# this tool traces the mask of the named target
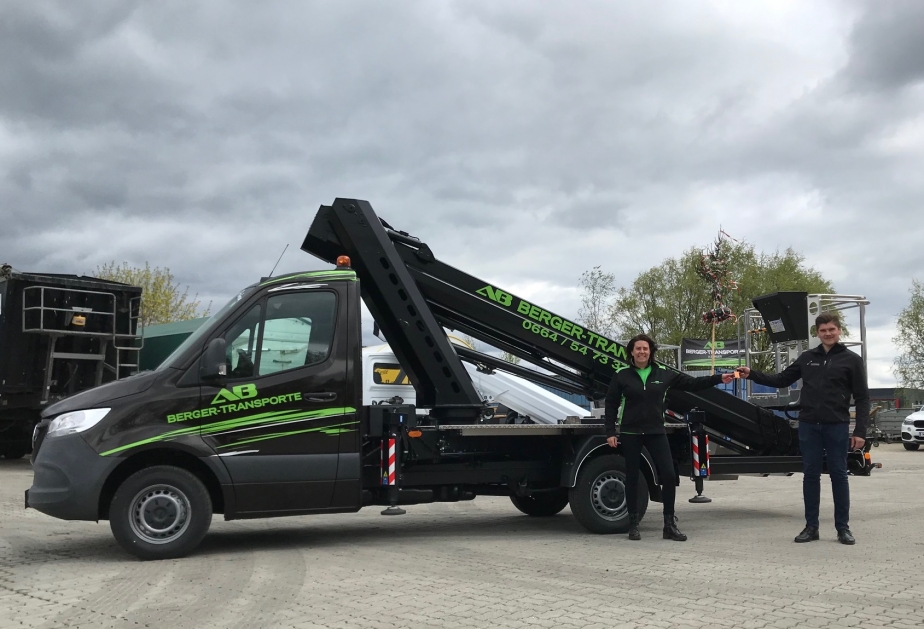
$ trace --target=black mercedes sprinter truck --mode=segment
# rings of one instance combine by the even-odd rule
[[[516,508],[531,516],[552,516],[568,506],[584,527],[595,533],[624,532],[628,527],[623,456],[605,444],[602,424],[577,422],[557,425],[496,425],[460,360],[472,361],[485,370],[503,369],[557,388],[602,398],[613,372],[626,367],[626,347],[438,261],[426,244],[383,223],[364,200],[340,199],[319,210],[301,248],[337,266],[333,269],[267,278],[239,292],[155,369],[75,395],[47,408],[34,436],[34,482],[25,495],[26,506],[65,520],[107,520],[121,546],[145,560],[185,556],[201,542],[215,513],[231,519],[357,511],[365,505],[386,505],[385,514],[402,514],[400,505],[471,499],[478,495],[508,495]],[[801,471],[797,439],[787,420],[714,388],[698,393],[670,392],[668,401],[673,453],[681,470],[691,468],[690,428],[680,419],[696,410],[711,435],[722,440],[732,454],[710,458],[713,474]],[[395,399],[393,404],[362,406],[361,300],[365,301],[417,391],[417,403],[426,413]],[[450,344],[444,330],[460,330],[545,368],[543,373]],[[660,500],[658,480],[647,454],[639,489],[641,514],[650,500]]]

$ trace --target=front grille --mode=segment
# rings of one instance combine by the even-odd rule
[[[924,428],[924,420],[915,420],[913,424],[915,428]]]
[[[33,433],[31,461],[34,463],[42,443],[46,435],[50,421],[51,420],[45,419],[40,422],[36,425]]]

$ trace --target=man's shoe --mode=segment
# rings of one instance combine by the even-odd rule
[[[687,541],[687,536],[680,531],[676,524],[677,522],[677,517],[673,515],[664,515],[664,521],[663,538],[675,541]]]
[[[630,521],[630,527],[628,531],[628,539],[631,540],[637,541],[641,539],[640,533],[638,528],[639,522],[639,517],[637,514],[633,514],[629,513]]]
[[[797,543],[802,543],[819,540],[819,532],[817,527],[806,526],[803,530],[799,535],[795,537],[794,541]]]
[[[853,545],[857,542],[849,529],[842,529],[837,532],[838,541],[842,544],[849,545]]]

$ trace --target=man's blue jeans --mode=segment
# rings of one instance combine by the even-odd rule
[[[848,423],[826,424],[799,423],[799,438],[803,464],[803,491],[806,526],[819,527],[820,476],[826,459],[831,482],[834,504],[835,528],[839,531],[849,528],[849,492],[847,458],[850,436]]]

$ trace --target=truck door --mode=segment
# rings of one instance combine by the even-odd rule
[[[235,486],[236,514],[244,516],[303,512],[329,508],[337,475],[340,432],[357,430],[355,408],[348,408],[345,394],[347,335],[343,321],[345,294],[335,285],[289,285],[268,289],[224,334],[229,354],[228,377],[223,387],[203,387],[204,402],[209,405],[211,422],[202,426],[201,435],[224,462]]]

